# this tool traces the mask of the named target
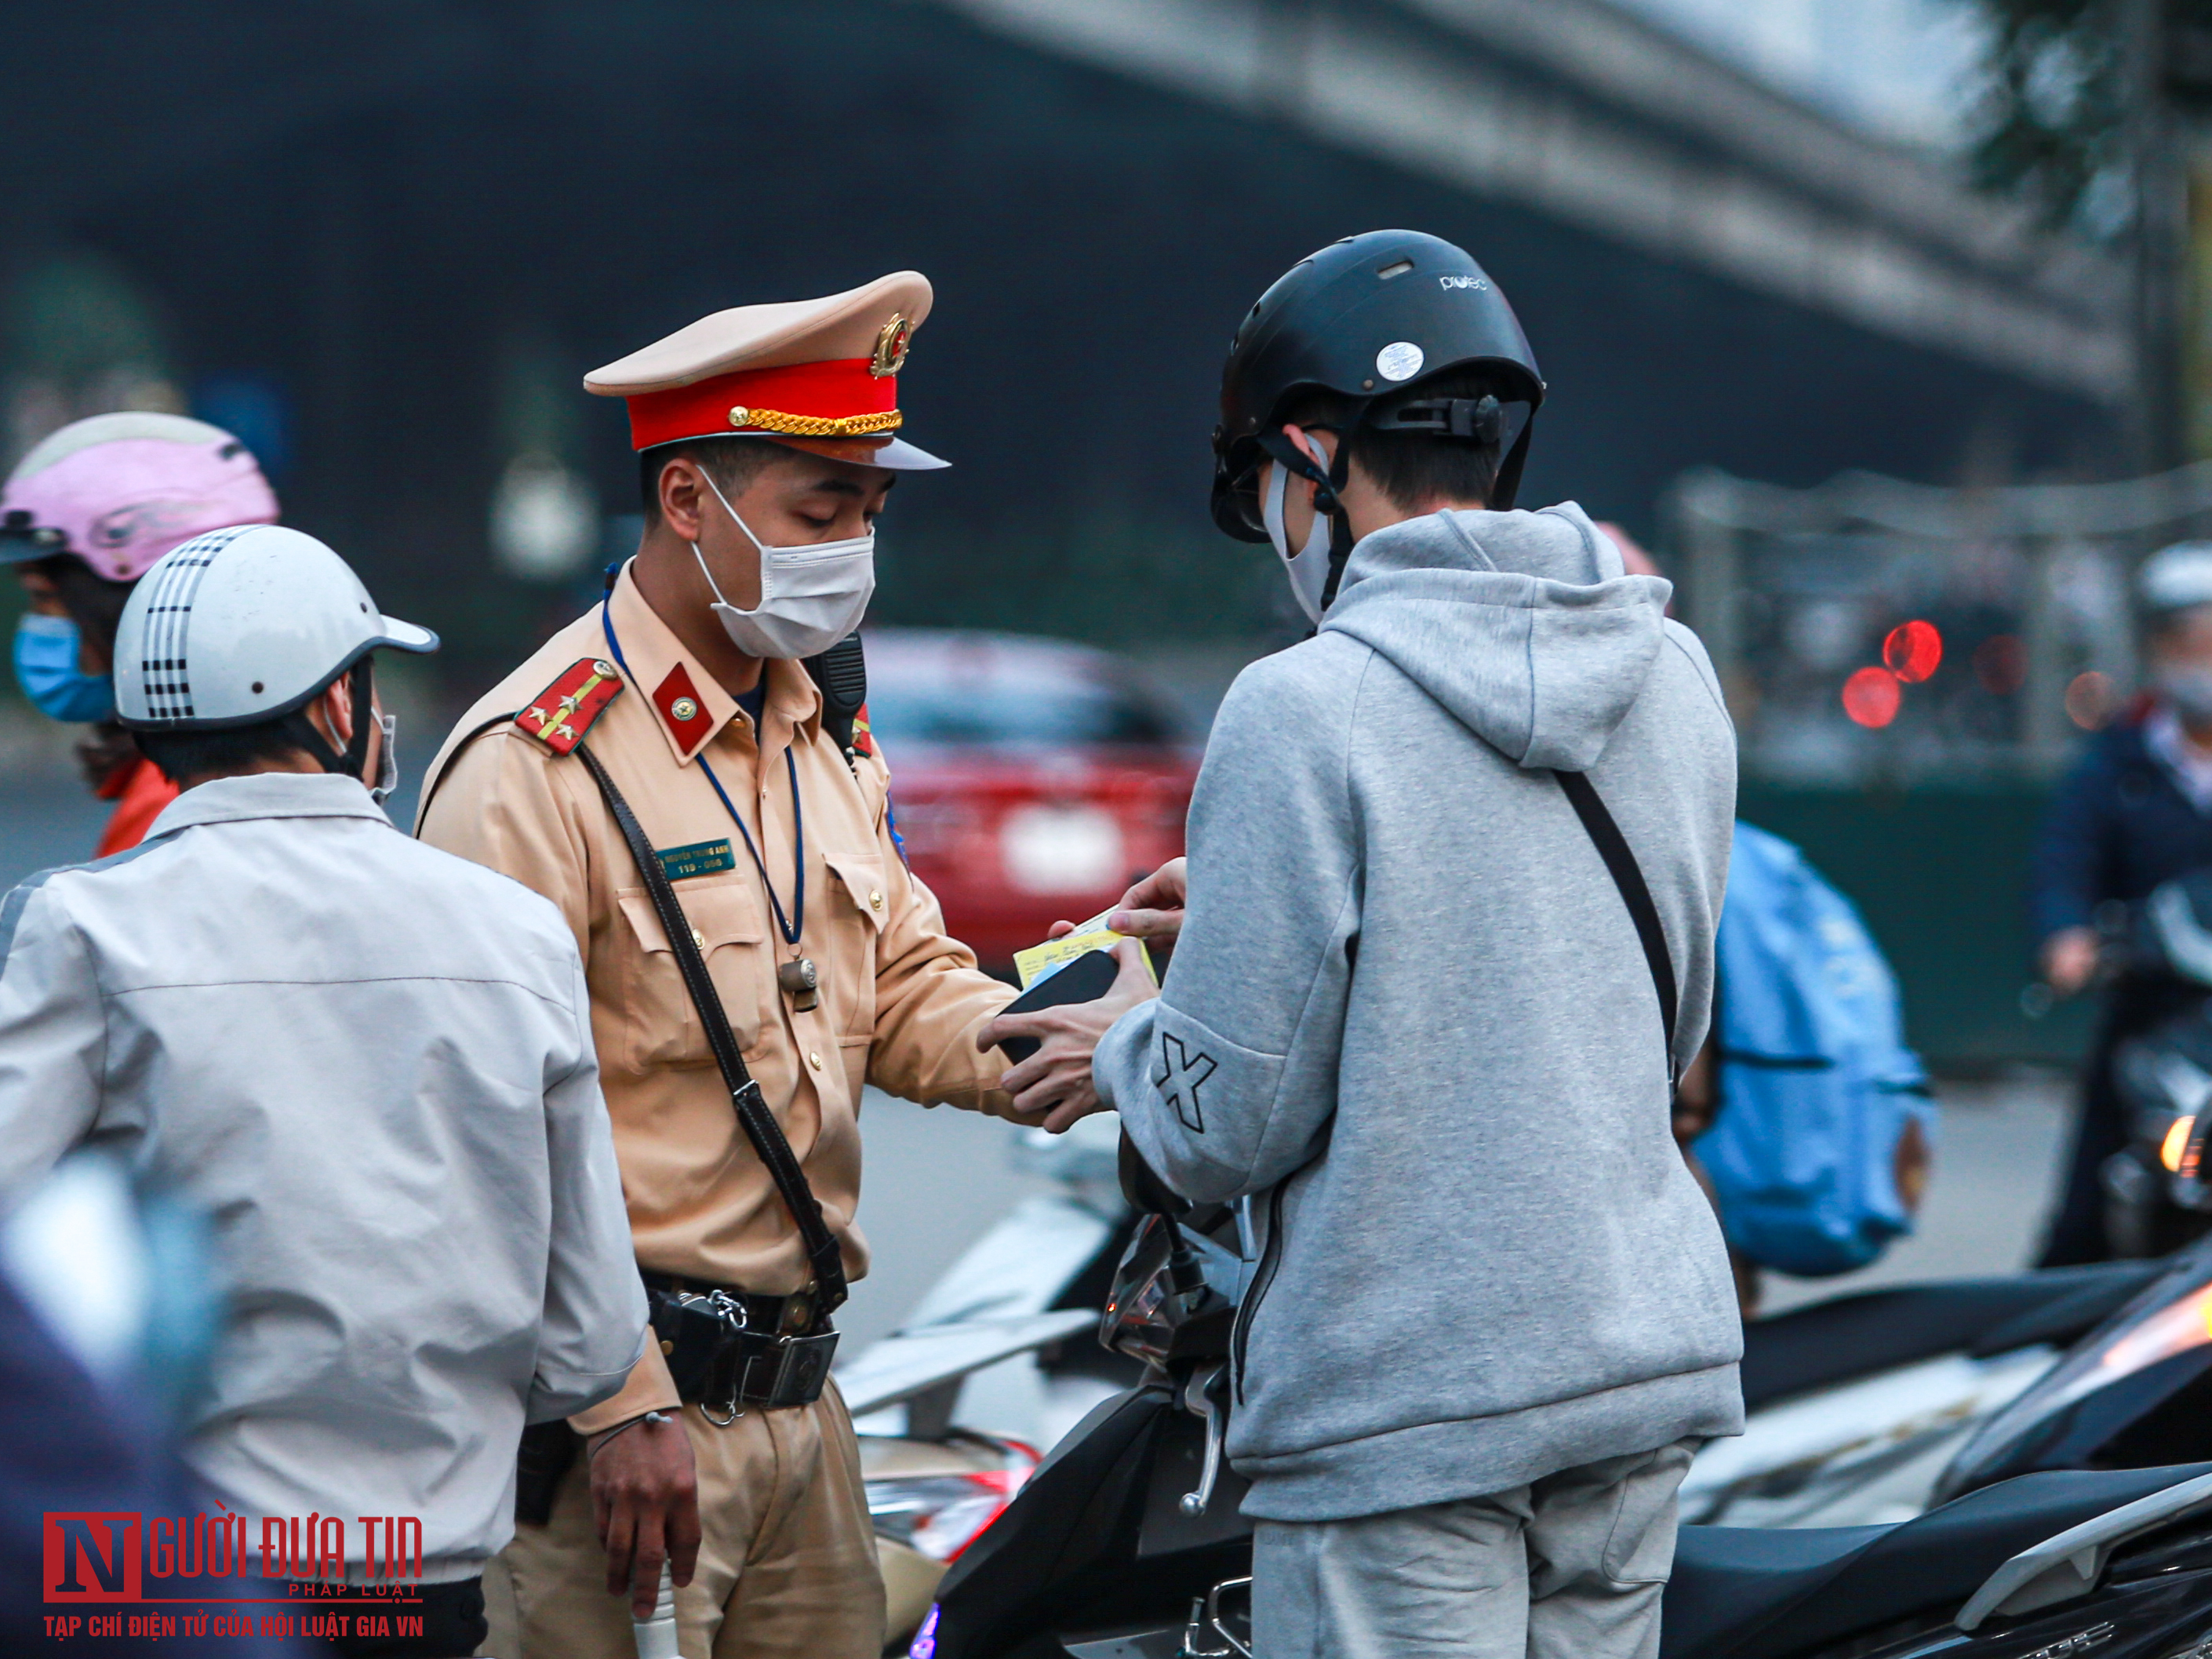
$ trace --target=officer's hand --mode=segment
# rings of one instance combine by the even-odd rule
[[[635,1619],[641,1621],[651,1618],[657,1601],[663,1562],[669,1563],[675,1585],[690,1583],[702,1540],[693,1455],[686,1428],[674,1415],[663,1423],[642,1422],[589,1444],[591,1490],[598,1532],[607,1554],[607,1589],[611,1595],[629,1594]]]
[[[2093,928],[2078,927],[2063,929],[2051,935],[2045,943],[2041,953],[2042,974],[2052,990],[2060,997],[2071,997],[2084,988],[2094,975],[2099,964],[2100,946],[2098,935]]]
[[[1016,1112],[1055,1133],[1064,1132],[1080,1118],[1102,1109],[1092,1073],[1092,1055],[1098,1041],[1121,1014],[1158,994],[1139,957],[1144,947],[1133,939],[1124,939],[1114,948],[1121,969],[1106,994],[1092,1001],[1054,1006],[1024,1014],[1003,1015],[983,1027],[975,1038],[981,1050],[1012,1037],[1036,1037],[1042,1043],[1036,1053],[1008,1070],[1000,1085],[1014,1097]]]

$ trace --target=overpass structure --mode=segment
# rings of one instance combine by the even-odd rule
[[[2039,233],[2024,210],[1972,191],[1935,159],[1880,143],[1785,97],[1638,16],[1600,0],[940,0],[954,11],[1039,50],[1104,67],[1479,195],[1521,204],[1609,240],[1877,332],[2110,406],[2126,398],[2132,381],[2124,271],[2107,256]]]
[[[439,618],[451,675],[512,659],[517,613],[568,603],[492,565],[487,522],[507,471],[551,456],[603,523],[635,509],[620,412],[578,392],[580,373],[714,308],[844,288],[900,265],[927,271],[939,295],[911,373],[915,420],[958,465],[902,497],[878,616],[1123,641],[1262,635],[1287,627],[1267,562],[1214,534],[1203,507],[1221,350],[1236,317],[1295,258],[1352,230],[1411,224],[1468,246],[1512,296],[1552,385],[1526,486],[1529,500],[1571,498],[1647,537],[1669,482],[1698,465],[1802,488],[1850,467],[1939,483],[1973,473],[2097,471],[2130,386],[2121,275],[2100,255],[2052,242],[1932,162],[1838,125],[1605,0],[677,0],[619,8],[580,0],[86,1],[25,11],[0,66],[10,141],[0,160],[0,458],[106,393],[106,370],[157,357],[164,381],[203,413],[263,410],[289,516],[344,547],[393,605]],[[138,337],[71,274],[95,264],[141,303]]]

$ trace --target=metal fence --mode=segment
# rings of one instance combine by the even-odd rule
[[[1790,489],[1703,469],[1680,477],[1666,501],[1668,545],[1683,589],[1681,610],[1709,648],[1736,721],[1746,775],[1778,784],[1817,787],[1977,785],[2045,779],[2063,764],[2081,738],[2123,708],[2138,678],[2128,580],[2140,559],[2167,542],[2212,533],[2212,461],[2156,477],[2111,484],[1946,489],[1849,472],[1813,489]]]

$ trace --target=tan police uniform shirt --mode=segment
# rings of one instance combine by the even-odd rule
[[[687,863],[721,866],[673,881],[750,1068],[799,1159],[856,1280],[867,1268],[867,1246],[854,1223],[861,1171],[858,1110],[863,1082],[910,1100],[1009,1114],[1000,1052],[978,1053],[974,1033],[1016,994],[945,933],[939,902],[898,856],[887,813],[889,773],[881,758],[862,755],[856,773],[819,724],[820,695],[799,663],[769,661],[762,732],[652,611],[626,567],[611,599],[611,622],[629,672],[584,740],[608,769],[658,850],[688,848]],[[583,954],[603,1081],[638,1260],[645,1267],[775,1295],[799,1290],[808,1279],[803,1248],[787,1206],[744,1136],[634,860],[582,761],[556,754],[503,721],[460,746],[487,719],[525,708],[579,659],[614,659],[597,608],[560,632],[469,712],[430,769],[422,839],[510,875],[561,907]],[[793,904],[794,814],[787,749],[795,759],[805,848],[805,931],[797,949],[786,945],[751,855],[700,763],[706,761],[752,836],[787,918]],[[572,1421],[586,1432],[678,1402],[658,1347],[651,1344],[623,1393]],[[797,1012],[777,983],[777,966],[804,953],[821,973],[818,1006]]]

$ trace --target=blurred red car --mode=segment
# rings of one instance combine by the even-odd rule
[[[986,968],[1006,973],[1014,952],[1042,939],[1054,920],[1082,921],[1115,902],[1132,880],[1181,853],[1197,760],[1170,706],[1124,660],[1101,651],[1049,640],[1014,635],[885,629],[866,633],[870,723],[892,770],[892,806],[912,868],[941,900],[949,933],[970,945]]]

